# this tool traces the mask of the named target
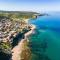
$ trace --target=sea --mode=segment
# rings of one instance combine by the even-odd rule
[[[33,34],[31,35],[30,35],[29,39],[30,41],[29,46],[31,50],[32,54],[31,55],[31,60],[60,60],[60,12],[52,12],[48,13],[48,15],[42,16],[40,16],[36,19],[31,19],[29,20],[29,24],[33,24],[37,27],[36,28]]]

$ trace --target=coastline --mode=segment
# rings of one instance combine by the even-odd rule
[[[37,27],[35,25],[31,25],[31,30],[29,31],[23,35],[26,37],[19,42],[18,45],[14,47],[12,50],[13,53],[12,53],[12,60],[22,60],[23,59],[23,60],[28,60],[28,57],[30,58],[30,56],[24,56],[22,57],[22,53],[23,53],[23,55],[26,55],[26,52],[27,54],[30,54],[31,52],[30,49],[28,48],[28,43],[29,43],[28,37],[30,34],[32,34],[35,28]],[[28,49],[29,50],[29,52],[28,51],[26,51]],[[27,47],[27,49],[25,47]],[[25,50],[25,51],[24,51]],[[30,52],[30,53],[29,53]]]

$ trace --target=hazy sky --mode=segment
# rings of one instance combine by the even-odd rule
[[[14,10],[23,11],[39,11],[37,12],[42,11],[60,11],[60,0],[0,0],[0,10],[12,10],[16,11]]]

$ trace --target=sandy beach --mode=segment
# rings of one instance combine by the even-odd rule
[[[28,56],[25,57],[25,56],[23,58],[21,56],[22,55],[22,52],[26,54],[27,53],[28,54],[27,52],[23,52],[23,50],[27,50],[25,47],[26,46],[27,47],[27,44],[30,41],[26,39],[28,38],[29,35],[32,34],[35,28],[36,28],[35,25],[33,25],[31,26],[31,30],[30,31],[24,34],[25,38],[21,40],[20,42],[18,43],[18,45],[16,46],[12,50],[13,53],[12,53],[12,60],[27,60]],[[28,50],[29,50],[29,49]]]

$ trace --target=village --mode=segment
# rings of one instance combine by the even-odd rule
[[[20,21],[16,20],[18,21],[13,21],[12,19],[12,21],[9,19],[5,17],[3,17],[0,21],[0,42],[3,41],[1,42],[6,42],[10,41],[10,43],[13,39],[13,37],[17,37],[16,36],[20,31],[22,34],[23,30],[24,29],[30,30],[28,28],[27,22],[26,24],[25,22],[21,20]]]
[[[19,51],[17,49],[19,49],[20,50],[20,48],[22,46],[22,47],[25,46],[25,48],[23,48],[24,51],[26,49],[27,50],[27,48],[26,47],[28,47],[28,45],[27,44],[29,40],[28,40],[28,36],[32,33],[32,34],[34,29],[35,29],[35,26],[31,24],[30,24],[28,22],[30,19],[34,19],[37,18],[37,15],[39,13],[35,14],[35,12],[33,13],[33,12],[26,12],[25,14],[24,12],[0,12],[0,53],[2,53],[2,55],[1,56],[3,56],[5,54],[6,56],[5,57],[6,59],[12,59],[12,60],[15,60],[14,56],[15,57],[15,54],[17,50],[18,53]],[[20,41],[24,41],[22,42],[23,43],[23,45],[21,45],[19,44]],[[19,55],[19,54],[16,54],[16,56],[20,56],[21,54]],[[17,45],[19,48],[16,47]],[[26,46],[25,46],[25,43],[26,43]],[[29,49],[29,52],[30,52],[30,49]],[[21,50],[21,52],[24,52]],[[17,48],[15,49],[15,47]],[[25,52],[28,53],[28,52]],[[9,57],[9,58],[6,58]],[[19,58],[21,58],[19,57]],[[28,55],[27,55],[28,56]],[[27,57],[28,58],[28,57]],[[25,58],[24,59],[25,59]]]

